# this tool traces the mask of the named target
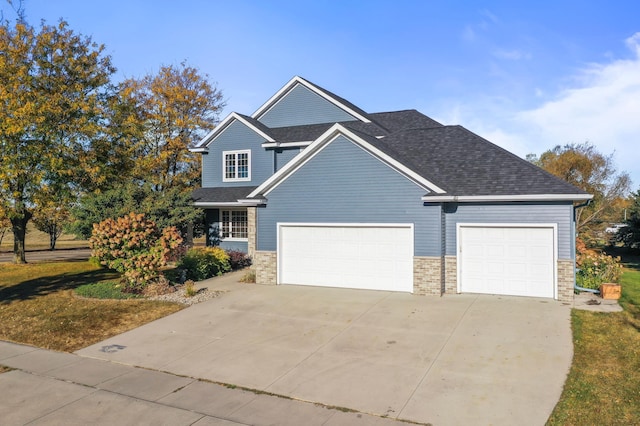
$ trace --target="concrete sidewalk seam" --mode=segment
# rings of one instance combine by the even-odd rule
[[[26,374],[29,374],[36,377],[42,377],[71,384],[94,390],[90,394],[85,395],[61,405],[54,409],[49,411],[45,414],[28,422],[27,424],[33,423],[58,411],[85,398],[90,395],[92,395],[99,391],[98,389],[68,380],[64,380],[38,373],[32,372],[17,368],[14,368],[14,370],[20,371]]]
[[[87,388],[92,390],[92,392],[58,407],[37,418],[30,421],[29,423],[35,422],[70,405],[82,400],[98,392],[102,392],[156,405],[179,410],[190,412],[202,416],[191,424],[194,424],[206,417],[214,418],[239,423],[237,421],[227,417],[216,416],[209,414],[203,413],[197,410],[188,409],[160,402],[158,401],[175,392],[178,392],[187,386],[194,382],[203,380],[191,378],[192,380],[189,384],[181,387],[155,400],[151,400],[144,398],[102,388],[88,385],[71,380],[50,376],[45,373],[38,373],[16,368],[13,369],[33,376],[45,378]],[[161,371],[142,368],[142,369],[155,372],[161,372]],[[172,373],[162,372],[168,374],[178,377],[185,377],[183,376],[178,376]],[[140,368],[129,366],[130,368],[135,369]],[[210,384],[216,385],[214,382]]]

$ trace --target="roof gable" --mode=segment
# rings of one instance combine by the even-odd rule
[[[190,149],[191,152],[208,152],[208,146],[225,130],[234,122],[240,122],[264,139],[269,142],[275,142],[275,140],[271,134],[270,129],[251,117],[236,113],[237,112],[232,112],[217,126],[198,143],[195,147]]]
[[[427,179],[411,170],[391,156],[380,150],[371,143],[377,140],[375,137],[360,133],[348,128],[341,124],[337,123],[330,128],[310,145],[270,178],[249,194],[248,198],[257,198],[265,196],[297,170],[302,167],[311,159],[318,154],[328,145],[334,142],[338,137],[343,136],[392,168],[417,184],[423,187],[427,191],[441,194],[446,192]]]
[[[370,119],[364,111],[349,102],[322,88],[300,77],[295,76],[254,113],[252,117],[270,127],[282,127],[298,125],[315,124],[353,120],[358,120],[369,123]]]

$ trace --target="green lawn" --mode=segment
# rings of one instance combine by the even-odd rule
[[[561,397],[548,422],[549,425],[629,425],[640,424],[640,262],[636,259],[626,259],[625,271],[621,280],[622,292],[620,303],[625,311],[618,313],[599,313],[577,310],[573,310],[571,315],[574,341],[574,356],[572,366]]]

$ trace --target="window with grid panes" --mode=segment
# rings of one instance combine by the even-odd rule
[[[221,210],[221,219],[220,230],[222,239],[248,239],[248,229],[247,210]]]
[[[244,151],[227,151],[223,152],[223,181],[246,181],[250,180],[250,150]]]

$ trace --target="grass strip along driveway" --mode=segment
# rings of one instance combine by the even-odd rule
[[[84,284],[117,279],[119,274],[95,266],[86,261],[78,262],[62,262],[36,263],[24,265],[0,264],[0,339],[29,344],[44,348],[62,351],[74,351],[144,324],[182,309],[181,305],[173,303],[142,300],[106,300],[84,299],[76,297],[73,292],[74,288]]]
[[[574,345],[574,356],[572,366],[560,400],[548,421],[548,425],[623,425],[640,424],[640,258],[627,259],[622,280],[622,296],[619,303],[625,311],[616,313],[601,313],[577,310],[572,310],[572,322]]]

